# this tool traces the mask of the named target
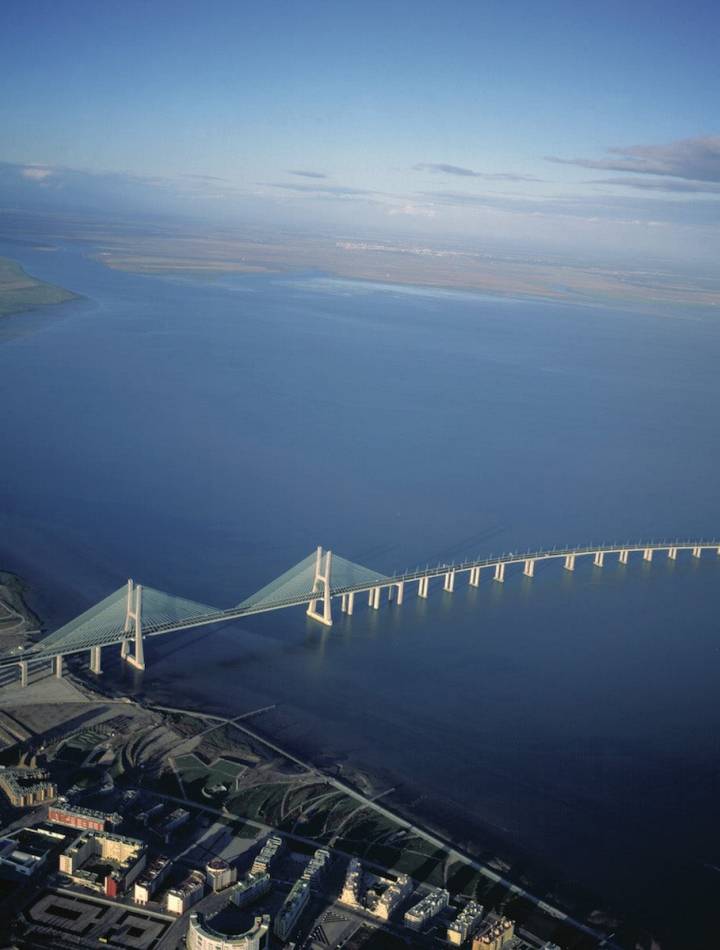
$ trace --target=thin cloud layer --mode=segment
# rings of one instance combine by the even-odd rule
[[[658,191],[672,193],[693,194],[713,194],[720,193],[720,183],[666,178],[637,178],[620,176],[613,178],[588,180],[585,184],[613,185],[648,191]]]
[[[461,177],[470,177],[490,181],[538,182],[542,180],[535,177],[506,172],[500,173],[488,173],[446,163],[418,163],[412,167],[417,171],[427,171],[437,174],[444,174]]]
[[[339,185],[303,184],[291,182],[258,182],[259,185],[280,189],[284,189],[303,193],[329,195],[340,197],[351,196],[370,196],[378,193],[372,190]]]
[[[602,159],[588,159],[580,158],[568,159],[555,156],[547,156],[547,160],[557,163],[607,171],[631,172],[640,175],[656,175],[692,181],[720,183],[720,136],[708,136],[679,140],[663,145],[637,145],[624,148],[613,147],[606,150],[611,157]]]
[[[287,171],[289,174],[312,179],[324,179],[328,178],[328,175],[322,172],[307,170],[301,170],[291,169]]]

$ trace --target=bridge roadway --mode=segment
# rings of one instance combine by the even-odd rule
[[[144,619],[108,638],[91,647],[91,670],[100,674],[100,649],[118,643],[122,648],[122,657],[138,668],[143,668],[142,639],[188,629],[228,622],[256,614],[307,605],[309,616],[328,626],[332,625],[331,600],[340,599],[343,612],[352,614],[355,594],[369,594],[369,607],[380,608],[382,589],[387,590],[389,600],[395,591],[398,606],[402,603],[405,583],[418,582],[418,596],[427,598],[430,580],[443,577],[445,591],[453,592],[456,575],[468,573],[470,586],[478,586],[482,570],[493,569],[493,581],[504,582],[506,567],[522,563],[524,576],[533,577],[535,562],[563,559],[565,569],[573,571],[577,558],[591,557],[595,566],[601,569],[606,555],[617,555],[621,564],[627,564],[631,554],[641,553],[645,561],[651,561],[654,552],[665,552],[674,561],[680,551],[689,551],[698,559],[705,550],[713,550],[720,556],[720,540],[667,540],[573,547],[510,553],[473,560],[421,567],[391,576],[377,575],[376,579],[338,587],[331,587],[331,552],[318,548],[313,590],[267,602],[248,604],[168,622],[155,622]],[[62,657],[87,652],[88,644],[63,646],[44,649],[42,641],[22,653],[0,656],[0,671],[19,666],[23,685],[27,684],[28,672],[39,664],[54,660],[57,676],[62,675]],[[135,657],[129,655],[129,647],[134,641],[136,646]],[[323,603],[323,613],[317,611],[317,603]],[[133,616],[129,605],[128,615]],[[131,581],[128,590],[133,591]]]

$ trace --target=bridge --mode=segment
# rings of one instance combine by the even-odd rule
[[[352,562],[318,546],[316,551],[240,603],[225,610],[137,584],[133,580],[31,647],[0,656],[0,671],[18,670],[22,687],[27,685],[30,671],[50,663],[57,677],[62,677],[64,657],[89,652],[91,672],[102,673],[102,649],[119,645],[121,658],[134,669],[145,670],[144,642],[146,638],[226,622],[269,611],[304,606],[308,617],[330,628],[333,622],[333,601],[339,601],[342,614],[353,615],[356,595],[368,594],[368,608],[379,609],[384,599],[402,605],[407,585],[417,584],[417,597],[428,598],[431,580],[442,579],[442,590],[453,593],[457,578],[465,576],[470,587],[479,587],[482,572],[490,573],[493,582],[504,583],[506,569],[521,565],[523,575],[532,579],[537,562],[562,560],[564,569],[574,571],[577,559],[590,558],[595,568],[603,568],[607,556],[616,556],[620,564],[627,565],[632,555],[640,555],[648,563],[658,551],[675,561],[681,551],[699,559],[704,551],[713,551],[720,556],[720,540],[675,540],[534,550],[422,567],[389,576]]]

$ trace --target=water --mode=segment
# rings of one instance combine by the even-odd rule
[[[236,603],[321,544],[380,571],[477,554],[613,539],[717,535],[719,325],[710,315],[648,316],[572,306],[352,283],[321,276],[224,278],[214,282],[140,277],[107,270],[70,247],[51,253],[0,245],[0,254],[19,259],[30,272],[84,294],[88,299],[0,323],[2,430],[0,564],[27,577],[49,627],[61,624],[133,576],[143,583],[223,607]],[[652,564],[579,566],[574,574],[539,564],[534,581],[510,572],[503,587],[483,576],[480,590],[434,591],[426,604],[409,595],[402,609],[359,610],[327,631],[291,610],[149,642],[149,670],[126,685],[154,697],[234,712],[276,701],[280,711],[262,723],[291,745],[369,768],[425,814],[439,815],[461,840],[477,837],[549,879],[569,880],[673,934],[686,912],[706,913],[705,899],[719,884],[720,838],[716,820],[719,749],[717,590],[720,566],[714,556],[671,562],[657,556]],[[108,656],[108,677],[124,675]]]

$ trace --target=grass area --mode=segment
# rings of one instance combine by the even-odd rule
[[[0,258],[0,317],[32,309],[37,307],[61,303],[78,297],[78,295],[62,288],[42,281],[30,276],[15,262],[5,258]]]

